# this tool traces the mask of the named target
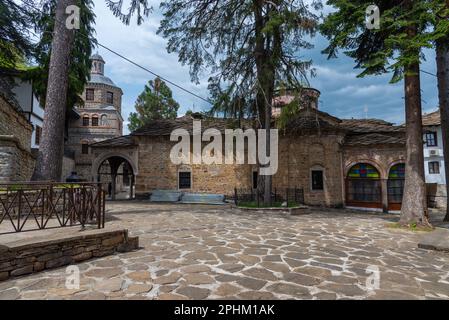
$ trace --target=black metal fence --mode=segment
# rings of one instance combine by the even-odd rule
[[[268,200],[268,206],[288,206],[286,207],[300,205],[304,204],[304,193],[303,189],[299,188],[273,188],[270,197]],[[234,193],[234,201],[237,206],[244,205],[254,207],[261,207],[266,206],[264,199],[265,196],[263,190],[239,188],[235,188]]]
[[[0,234],[56,228],[79,225],[84,226],[87,224],[94,225],[98,228],[104,228],[105,220],[105,193],[101,184],[89,183],[60,183],[41,182],[37,183],[26,183],[0,184]]]

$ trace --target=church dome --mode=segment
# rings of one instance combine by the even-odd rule
[[[89,83],[102,84],[108,85],[112,86],[117,87],[113,81],[109,78],[103,75],[95,73],[91,73]]]
[[[89,58],[92,60],[98,60],[103,62],[103,63],[105,62],[101,55],[100,55],[97,53],[93,55]]]

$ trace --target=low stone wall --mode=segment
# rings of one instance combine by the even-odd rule
[[[4,245],[0,245],[0,282],[9,278],[76,263],[96,257],[100,257],[113,254],[117,252],[124,252],[133,250],[138,248],[138,237],[129,237],[126,229],[109,231],[104,229],[96,229],[81,232],[78,236],[69,234],[64,237],[59,236],[54,239],[48,240],[30,239],[18,241]]]

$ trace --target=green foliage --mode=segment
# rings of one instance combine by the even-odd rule
[[[31,20],[29,15],[17,4],[12,0],[2,0],[0,3],[0,67],[7,68],[14,68],[18,62],[23,62],[23,58],[31,56],[32,45],[29,40],[29,29],[31,26]]]
[[[92,50],[95,45],[94,32],[95,15],[93,12],[93,4],[92,0],[77,0],[77,4],[80,8],[80,29],[75,34],[74,42],[70,57],[69,80],[67,102],[67,112],[76,104],[81,105],[83,101],[80,96],[90,76],[91,63],[90,58]],[[38,65],[27,72],[26,78],[32,80],[37,94],[41,99],[42,104],[45,104],[45,99],[47,86],[53,28],[55,22],[54,17],[57,0],[46,0],[43,7],[42,12],[37,12],[34,17],[35,23],[35,31],[41,35],[34,51],[35,59]]]
[[[150,80],[142,92],[138,97],[135,106],[136,112],[131,113],[129,117],[129,123],[128,127],[131,132],[141,127],[152,120],[163,119],[175,119],[177,116],[177,112],[179,108],[179,105],[173,98],[171,89],[166,84],[166,83],[159,78],[155,78],[155,80]]]
[[[124,24],[129,25],[132,16],[135,14],[137,15],[137,24],[139,25],[143,22],[145,17],[147,17],[152,10],[152,7],[149,5],[147,0],[131,0],[129,4],[127,13],[123,13],[122,9],[123,5],[123,0],[114,1],[112,0],[105,0],[108,7],[113,13],[116,16],[121,20]]]
[[[383,0],[375,2],[380,10],[380,29],[368,30],[365,25],[366,8],[374,2],[370,0],[328,0],[327,4],[337,9],[326,17],[320,31],[330,40],[328,47],[323,51],[329,58],[336,57],[339,49],[345,49],[344,53],[356,61],[356,68],[363,69],[359,76],[376,75],[389,72],[393,72],[392,83],[401,80],[407,67],[420,62],[425,57],[420,53],[422,47],[432,47],[432,41],[436,38],[429,30],[435,19],[434,11],[435,1],[421,1]],[[417,33],[411,36],[407,33],[411,27],[417,27]],[[447,34],[448,29],[443,29],[443,33]]]
[[[315,35],[318,17],[310,11],[310,6],[301,0],[273,1],[231,0],[202,0],[194,2],[187,0],[162,1],[161,6],[164,16],[158,33],[168,40],[167,51],[178,53],[179,62],[190,66],[191,81],[199,82],[200,75],[205,71],[212,75],[209,79],[209,87],[216,103],[210,112],[235,116],[241,113],[252,113],[260,117],[265,111],[265,106],[270,104],[275,84],[281,80],[289,84],[296,84],[307,78],[311,65],[311,60],[301,60],[299,53],[301,49],[313,47],[304,37]],[[312,5],[316,8],[320,8],[320,1],[313,1]],[[245,99],[244,110],[241,110],[243,96]]]

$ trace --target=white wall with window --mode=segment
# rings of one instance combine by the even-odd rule
[[[441,126],[425,126],[423,129],[424,155],[424,169],[425,173],[426,183],[446,184],[445,178],[444,165],[444,161],[442,141],[442,137]]]
[[[41,140],[41,136],[43,124],[44,113],[44,109],[34,91],[33,85],[31,81],[24,81],[17,77],[14,77],[15,85],[12,89],[16,99],[26,116],[33,126],[33,130],[31,140],[31,148],[39,148],[39,144]]]

